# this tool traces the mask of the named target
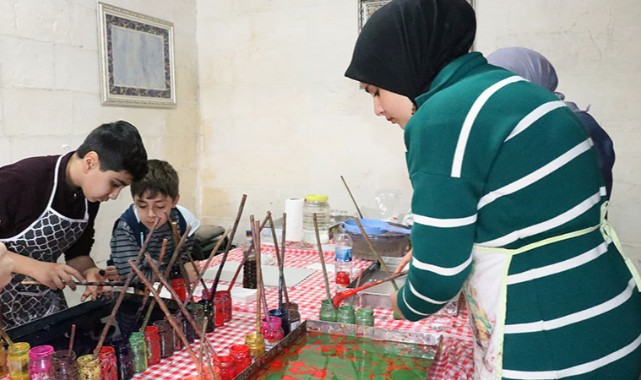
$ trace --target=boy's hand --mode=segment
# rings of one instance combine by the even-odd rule
[[[55,290],[62,289],[66,286],[68,286],[73,290],[77,289],[73,279],[74,276],[79,281],[84,281],[84,277],[74,268],[65,264],[59,263],[48,263],[34,260],[35,267],[30,272],[28,275],[43,285]]]
[[[108,281],[107,272],[96,267],[88,268],[84,273],[88,282],[103,282]],[[99,293],[111,290],[111,287],[107,286],[87,286],[81,298],[81,303],[90,298],[95,301]]]

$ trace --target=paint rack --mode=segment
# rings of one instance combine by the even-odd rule
[[[391,330],[382,328],[311,320],[306,320],[270,350],[256,360],[244,371],[236,376],[235,380],[247,380],[256,378],[263,369],[269,367],[271,363],[278,359],[296,344],[308,335],[318,333],[336,336],[345,336],[369,339],[379,342],[384,342],[388,345],[393,345],[405,353],[409,352],[419,358],[433,362],[438,360],[442,345],[442,336],[438,334],[412,331]],[[429,367],[424,375],[429,378]]]

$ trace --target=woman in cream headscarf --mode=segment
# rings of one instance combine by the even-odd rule
[[[556,91],[558,84],[558,78],[555,70],[551,63],[541,54],[533,50],[522,47],[508,47],[496,50],[487,57],[489,63],[501,67],[519,75],[528,80],[556,94],[560,99],[565,100],[565,96],[561,93]],[[588,110],[580,110],[575,103],[566,101],[566,105],[573,110],[592,139],[598,154],[599,164],[606,186],[608,200],[611,194],[613,180],[612,171],[615,160],[615,154],[612,141],[608,134],[588,112]]]
[[[412,232],[413,256],[405,285],[391,297],[396,311],[414,322],[435,313],[463,288],[469,301],[475,337],[475,377],[481,379],[542,379],[561,378],[584,379],[637,379],[641,370],[641,298],[632,275],[639,276],[620,253],[615,235],[604,219],[605,188],[598,169],[596,153],[574,113],[553,94],[487,62],[480,53],[468,53],[475,35],[475,14],[466,0],[394,0],[372,15],[362,29],[346,76],[360,82],[363,89],[373,96],[376,113],[388,117],[378,110],[406,96],[418,107],[404,128],[408,171],[414,190],[411,207],[415,217]]]

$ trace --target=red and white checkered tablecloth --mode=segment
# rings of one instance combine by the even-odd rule
[[[389,329],[437,333],[443,335],[443,344],[441,353],[431,370],[431,379],[464,380],[473,378],[473,353],[472,334],[468,322],[468,310],[463,304],[459,315],[453,316],[437,314],[418,322],[411,322],[403,320],[395,320],[390,309],[375,309],[375,326]],[[229,347],[236,343],[244,343],[244,337],[249,332],[255,330],[256,322],[256,314],[255,302],[233,302],[233,319],[207,336],[218,354],[227,355]],[[318,319],[321,300],[327,298],[324,277],[321,271],[317,271],[294,286],[288,286],[289,301],[298,303],[301,320]],[[136,375],[134,379],[180,379],[197,372],[196,367],[184,349],[172,356],[149,368],[141,374]],[[318,252],[312,248],[290,244],[286,251],[285,266],[304,268],[319,262]],[[278,296],[277,288],[267,287],[265,292],[269,308],[277,308]],[[229,252],[228,261],[240,262],[242,258],[242,250],[238,248]],[[371,265],[370,261],[354,259],[355,270],[362,270]],[[260,250],[264,254],[274,255],[274,246],[262,245]],[[333,263],[333,251],[324,251],[324,258],[327,263]],[[222,254],[212,260],[211,266],[220,264]],[[220,281],[218,289],[228,289],[229,283]],[[199,342],[192,344],[193,351],[198,352]],[[334,294],[333,279],[330,275],[330,285]]]

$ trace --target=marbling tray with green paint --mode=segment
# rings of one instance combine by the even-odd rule
[[[437,360],[441,347],[442,337],[436,334],[407,331],[395,331],[381,328],[307,320],[234,379],[338,379],[342,380],[353,379],[413,379],[422,380],[428,377],[432,363]]]

